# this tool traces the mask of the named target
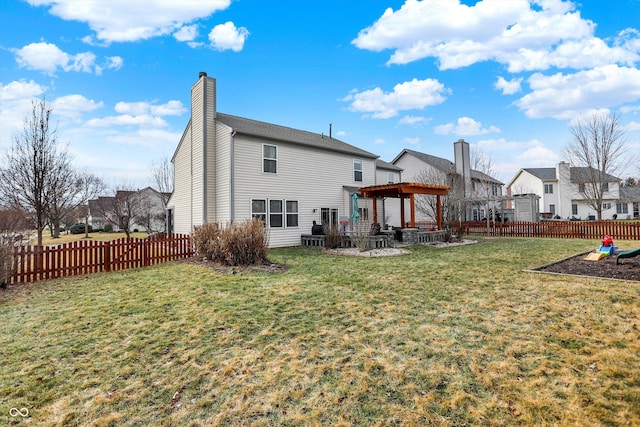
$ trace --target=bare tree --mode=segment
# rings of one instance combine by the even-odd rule
[[[75,208],[84,205],[88,205],[89,200],[96,198],[105,188],[104,180],[88,172],[81,172],[78,176],[78,188],[77,199],[78,203]],[[89,208],[84,209],[85,238],[89,237],[88,219],[90,214]]]
[[[587,205],[596,211],[598,221],[602,218],[602,205],[610,182],[619,182],[615,175],[623,172],[626,167],[632,160],[632,156],[627,156],[626,149],[626,137],[624,129],[620,123],[617,115],[600,114],[594,113],[588,119],[578,118],[575,125],[571,127],[572,140],[565,150],[565,154],[570,163],[575,166],[573,178],[578,184]]]
[[[170,197],[173,190],[173,184],[174,180],[173,173],[173,168],[170,161],[167,157],[163,157],[156,165],[152,165],[151,169],[155,186],[162,201],[162,206],[166,209]]]
[[[448,171],[443,171],[434,168],[428,169],[423,169],[413,178],[418,182],[427,184],[444,185],[451,187],[447,196],[441,197],[441,210],[443,223],[449,227],[456,222],[460,221],[463,207],[465,205],[463,184],[459,176],[455,172],[453,167]],[[433,221],[437,221],[437,198],[433,196],[419,195],[415,199],[415,208]]]
[[[173,173],[173,167],[170,161],[167,157],[164,157],[156,164],[151,167],[154,182],[157,189],[157,193],[162,205],[162,212],[158,212],[154,209],[149,209],[148,212],[153,212],[153,221],[149,221],[149,224],[156,224],[160,221],[162,224],[162,229],[166,231],[166,212],[169,200],[173,191],[174,178]],[[152,202],[150,207],[150,208],[154,207]],[[151,227],[146,229],[151,231]]]
[[[46,195],[47,217],[52,233],[52,237],[56,238],[59,237],[61,224],[68,215],[71,212],[77,207],[79,202],[78,197],[81,183],[81,179],[79,175],[71,166],[69,157],[63,162],[58,162],[55,166],[55,171],[52,175],[50,188]]]
[[[496,210],[498,205],[496,202],[500,200],[501,194],[500,186],[493,177],[496,173],[490,156],[488,156],[476,147],[472,147],[470,158],[472,168],[476,173],[480,173],[485,176],[480,176],[478,179],[481,190],[479,199],[482,199],[485,206],[487,231],[488,235],[490,232],[490,221],[498,218]]]
[[[47,223],[48,197],[56,180],[56,174],[69,163],[67,151],[58,147],[57,129],[50,127],[50,122],[52,110],[45,99],[33,101],[31,114],[25,117],[23,131],[15,136],[12,146],[6,157],[6,162],[0,169],[0,196],[11,205],[23,209],[29,213],[37,233],[37,244],[42,246],[42,234]]]
[[[113,224],[121,230],[125,232],[126,236],[130,238],[131,228],[134,223],[136,218],[141,215],[142,210],[140,193],[136,190],[121,190],[114,190],[114,196],[106,197],[100,197],[96,200],[100,210],[99,214],[103,216],[107,221]]]
[[[166,224],[165,205],[162,198],[155,189],[149,187],[138,192],[138,201],[139,209],[137,209],[137,214],[134,219],[135,223],[140,225],[146,229],[149,234],[160,232],[165,230]]]

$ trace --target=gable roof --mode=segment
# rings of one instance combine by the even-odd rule
[[[523,168],[522,170],[529,172],[532,175],[542,180],[557,180],[556,171],[555,166],[550,168]],[[594,171],[597,175],[598,172],[595,169],[587,167],[570,167],[570,182],[576,182],[585,181],[580,177],[588,176],[590,171]],[[605,181],[610,182],[619,182],[621,179],[609,174],[605,174]]]
[[[446,159],[438,157],[408,149],[403,149],[401,153],[392,160],[392,163],[395,163],[401,156],[405,154],[409,154],[426,163],[442,171],[447,173],[451,172],[455,172],[455,167],[454,163]]]
[[[624,200],[634,202],[640,202],[640,187],[626,186],[620,186],[620,200]]]
[[[217,112],[216,120],[230,127],[240,134],[265,138],[277,141],[283,141],[314,148],[338,152],[366,158],[377,159],[379,156],[334,138],[320,134],[310,132],[245,118],[221,113]]]
[[[378,169],[394,171],[400,172],[404,170],[403,169],[397,166],[387,162],[380,159],[376,159],[376,168]]]
[[[446,173],[456,173],[455,164],[449,160],[424,153],[408,149],[404,149],[391,163],[395,163],[400,157],[406,153],[411,155],[425,163],[426,163],[435,168]],[[471,169],[471,178],[479,181],[490,182],[501,185],[503,185],[502,182],[480,171]]]
[[[523,168],[523,170],[538,178],[542,180],[557,180],[556,173],[556,168]]]

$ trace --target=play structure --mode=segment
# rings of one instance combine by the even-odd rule
[[[640,256],[640,248],[637,248],[632,250],[620,252],[616,257],[616,264],[618,264],[620,258],[630,258],[638,256]]]
[[[589,253],[584,260],[597,261],[607,256],[613,255],[617,251],[617,247],[614,245],[612,236],[605,235],[601,242],[601,246],[599,248],[596,252]]]

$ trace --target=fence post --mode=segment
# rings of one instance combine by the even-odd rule
[[[110,247],[110,243],[111,242],[107,241],[103,243],[103,265],[104,271],[108,272],[111,270]]]

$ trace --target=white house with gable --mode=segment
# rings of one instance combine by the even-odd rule
[[[191,116],[172,159],[174,170],[174,191],[168,205],[171,231],[190,234],[196,226],[213,222],[224,224],[258,217],[264,221],[269,233],[269,247],[295,246],[300,244],[301,234],[310,234],[313,221],[324,224],[339,224],[340,220],[351,218],[353,206],[352,194],[359,188],[376,184],[376,155],[328,136],[217,112],[216,97],[216,80],[201,72],[191,91]],[[370,208],[371,200],[360,200],[359,207],[365,214]]]
[[[585,183],[584,177],[590,175],[586,167],[574,167],[565,162],[560,162],[555,167],[541,168],[524,168],[518,171],[507,187],[508,194],[537,194],[540,198],[540,211],[546,218],[577,219],[596,219],[596,213],[593,207],[589,206],[585,192],[589,183]],[[640,202],[640,196],[634,188],[622,188],[620,178],[607,174],[603,180],[602,219],[628,219],[638,216],[638,202]]]

